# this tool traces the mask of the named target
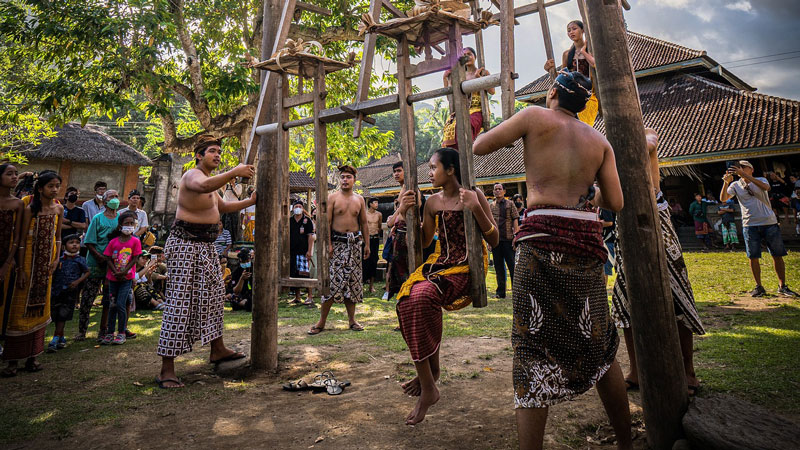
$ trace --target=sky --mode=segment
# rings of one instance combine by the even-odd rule
[[[632,9],[624,14],[629,30],[679,44],[694,49],[705,50],[709,56],[762,93],[800,101],[800,0],[629,0]],[[521,17],[515,32],[515,52],[516,70],[521,76],[515,83],[518,89],[544,74],[545,52],[538,14]],[[569,21],[580,18],[576,1],[547,8],[555,54],[559,55],[571,45],[566,33],[566,26]],[[490,72],[498,72],[500,65],[499,46],[500,38],[499,27],[495,26],[484,31],[486,66]],[[415,79],[415,85],[424,90],[441,87],[441,73]],[[385,70],[396,71],[392,64],[384,61],[378,64]],[[474,46],[474,36],[465,36],[464,45]],[[532,2],[516,0],[516,7]],[[484,8],[490,3],[485,0],[480,0]],[[497,115],[499,110],[496,104],[493,109]]]

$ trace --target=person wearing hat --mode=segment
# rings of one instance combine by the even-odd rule
[[[723,178],[724,183],[720,195],[721,202],[733,197],[738,199],[741,209],[744,242],[746,254],[749,260],[751,271],[757,286],[749,293],[753,297],[761,297],[767,293],[761,282],[761,272],[760,263],[762,243],[766,245],[774,262],[774,269],[780,284],[778,291],[780,295],[788,297],[797,297],[797,293],[793,292],[786,284],[784,257],[787,253],[781,235],[777,218],[771,207],[769,196],[770,185],[766,178],[753,176],[754,169],[751,163],[745,160],[741,160],[729,168]],[[738,180],[734,182],[734,175],[739,176]]]
[[[142,200],[140,192],[134,188],[128,195],[128,206],[120,210],[119,214],[129,211],[134,212],[137,216],[137,229],[134,235],[140,239],[147,231],[149,226],[147,213],[141,208],[142,204]]]

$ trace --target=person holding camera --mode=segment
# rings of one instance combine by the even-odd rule
[[[767,293],[761,283],[761,273],[760,262],[762,242],[766,245],[773,259],[775,271],[780,284],[778,294],[788,297],[798,297],[787,285],[785,277],[785,265],[783,258],[787,253],[781,236],[777,218],[771,207],[770,200],[768,193],[771,187],[766,178],[753,176],[754,168],[750,162],[743,160],[729,168],[723,178],[724,183],[720,195],[721,201],[726,201],[730,198],[737,197],[741,210],[745,247],[756,286],[749,294],[753,297],[761,297]],[[738,180],[734,182],[734,175],[739,176]]]

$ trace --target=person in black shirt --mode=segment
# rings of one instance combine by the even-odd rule
[[[79,194],[77,188],[73,187],[68,187],[66,192],[64,212],[64,218],[62,228],[62,240],[67,236],[75,234],[80,236],[85,232],[88,227],[88,222],[85,211],[76,204]]]
[[[292,212],[293,216],[289,219],[290,225],[290,277],[295,278],[310,278],[310,266],[312,262],[313,245],[316,237],[315,232],[315,225],[311,217],[304,209],[304,204],[301,200],[297,200],[293,203]],[[313,299],[312,288],[307,288],[307,298],[305,304],[312,308],[314,304]],[[300,288],[295,288],[295,297],[293,301],[294,305],[303,303],[300,297]]]
[[[252,311],[252,264],[249,249],[243,249],[238,252],[239,267],[231,274],[231,284],[233,287],[233,294],[230,301],[232,309],[235,311],[239,310]]]

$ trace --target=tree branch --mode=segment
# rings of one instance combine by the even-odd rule
[[[204,97],[204,87],[202,77],[201,69],[196,49],[187,31],[183,14],[183,10],[184,4],[183,0],[169,0],[170,8],[176,28],[177,34],[183,50],[187,58],[187,64],[190,76],[193,91],[196,101],[191,104],[193,110],[202,126],[208,128],[211,123],[211,117],[207,101]]]
[[[358,35],[358,31],[354,29],[345,27],[329,27],[321,32],[313,28],[295,24],[292,23],[289,34],[290,38],[297,40],[299,37],[305,41],[317,41],[324,46],[329,43],[341,41],[363,41],[364,37]]]

